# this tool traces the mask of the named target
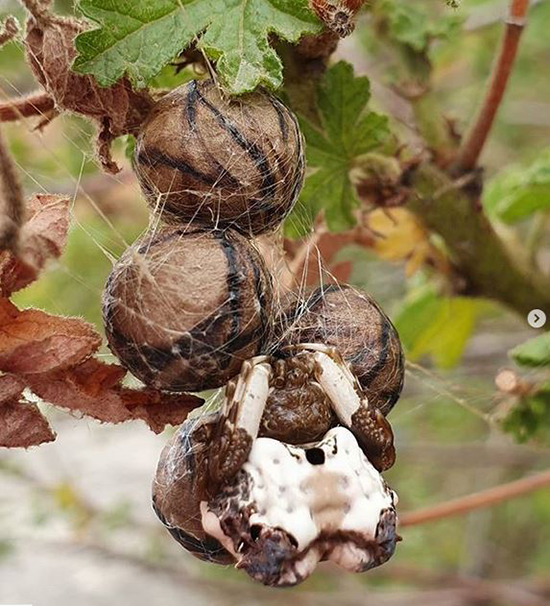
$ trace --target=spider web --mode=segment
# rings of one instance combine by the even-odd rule
[[[54,173],[64,181],[62,187],[36,166],[31,168],[32,162],[18,162],[18,168],[25,181],[29,192],[34,189],[49,193],[72,193],[71,210],[73,224],[107,261],[110,267],[114,267],[122,251],[133,244],[112,219],[110,210],[96,200],[96,196],[88,191],[84,169],[90,162],[100,167],[87,144],[82,143],[90,138],[89,132],[79,122],[65,116],[60,116],[42,132],[34,130],[34,122],[27,119],[5,129],[8,135],[17,131],[36,152],[38,156],[47,156]],[[408,363],[406,373],[405,407],[399,401],[390,417],[399,441],[423,443],[424,439],[420,430],[414,435],[414,419],[423,420],[425,408],[444,406],[446,410],[457,409],[479,421],[485,429],[492,422],[486,413],[492,408],[492,385],[464,381],[468,368],[463,369],[454,375],[445,375],[419,364]],[[275,308],[282,310],[288,297],[306,299],[311,288],[310,279],[312,271],[316,276],[320,290],[338,285],[338,280],[323,260],[317,241],[313,238],[301,248],[302,259],[298,275],[294,275],[283,252],[283,239],[280,232],[259,238],[255,245],[259,247],[274,279]],[[99,310],[102,288],[90,285],[88,276],[82,271],[68,266],[66,260],[62,259],[60,265],[50,272],[64,275],[75,291],[84,290]],[[112,187],[132,191],[128,198],[134,198],[137,216],[145,217],[145,202],[136,179],[132,177],[129,166],[125,165],[123,174],[118,176],[102,176]],[[143,219],[142,234],[154,237],[162,228],[163,198],[158,198],[149,222]],[[219,390],[208,395],[205,405],[191,414],[192,423],[199,423],[202,414],[218,409],[224,393]],[[67,167],[66,158],[59,153],[60,143],[66,144],[81,160],[81,172],[75,177]],[[0,87],[4,98],[26,94],[13,78],[0,75]],[[170,291],[159,293],[158,306],[168,315],[177,313]],[[50,301],[50,308],[58,313],[67,313],[67,307],[63,301]],[[195,227],[192,222],[179,226],[182,238]],[[98,221],[103,226],[101,238],[94,232]],[[384,276],[374,275],[373,282],[384,284]],[[85,219],[81,219],[76,207],[85,209]],[[115,360],[109,352],[102,354],[106,360]],[[169,263],[168,258],[158,259],[154,263]],[[281,320],[289,328],[288,321],[282,313]],[[271,350],[276,350],[278,342],[271,344]],[[402,279],[394,274],[392,280]],[[235,155],[234,162],[239,162],[239,157]],[[151,460],[151,472],[155,464]],[[64,128],[70,121],[70,128]],[[161,331],[167,327],[159,326]]]
[[[115,267],[121,252],[132,245],[110,217],[109,212],[86,190],[84,168],[91,163],[100,171],[100,166],[89,147],[82,142],[89,139],[91,134],[83,127],[83,123],[61,115],[54,120],[57,125],[70,122],[69,128],[61,126],[53,139],[49,136],[48,130],[56,127],[48,125],[43,132],[34,130],[35,123],[29,119],[23,120],[8,128],[8,133],[17,129],[24,131],[26,141],[42,153],[47,154],[56,174],[62,177],[65,182],[61,188],[46,175],[35,169],[31,171],[26,163],[17,163],[18,168],[27,183],[29,191],[34,189],[47,193],[69,193],[72,189],[71,212],[73,223],[110,263],[111,267]],[[313,287],[310,278],[312,270],[316,275],[318,288],[322,291],[326,288],[339,288],[339,281],[324,262],[320,249],[314,237],[304,244],[299,252],[302,260],[298,275],[294,275],[283,250],[283,239],[280,231],[256,239],[253,244],[261,251],[274,280],[275,309],[281,312],[284,308],[284,302],[289,298],[306,300]],[[457,388],[442,378],[419,366],[407,368],[407,374],[424,385],[437,395],[451,395]],[[165,227],[163,221],[163,207],[166,202],[166,196],[159,196],[153,203],[149,223],[143,223],[142,233],[138,240],[145,236],[152,239]],[[132,178],[127,162],[122,176],[101,176],[113,186],[129,189],[136,200],[141,200],[136,206],[142,214],[145,203],[136,178]],[[74,285],[74,289],[84,289],[96,300],[99,308],[102,291],[89,285],[85,276],[70,268],[62,260],[60,265],[52,271],[65,274]],[[61,156],[58,150],[61,141],[81,157],[81,172],[76,178],[66,166],[66,159]],[[163,315],[172,316],[178,314],[171,289],[158,290],[158,307],[163,310]],[[106,236],[99,238],[94,232],[93,221],[80,219],[76,211],[77,204],[84,206],[104,225]],[[0,76],[4,98],[19,96],[25,94],[11,78]],[[219,392],[207,398],[203,411],[209,411],[218,407],[222,397]],[[180,232],[179,238],[183,239],[189,231],[196,229],[195,223],[190,221],[177,226]],[[284,331],[279,331],[281,341],[286,332],[292,328],[290,321],[283,313],[276,313],[285,327]],[[235,154],[226,167],[229,172],[240,162],[247,152],[243,149],[241,154]],[[62,302],[51,302],[58,313],[67,313]],[[155,265],[161,265],[169,262],[167,253],[166,258],[155,256]],[[279,341],[270,341],[270,351],[277,351]],[[400,417],[397,410],[393,415],[394,423]],[[159,324],[158,330],[162,332],[168,328]],[[114,358],[108,353],[102,353],[106,359]],[[213,216],[213,224],[218,225],[218,218]],[[223,301],[219,306],[221,310],[228,301]],[[346,293],[341,291],[344,302]],[[453,396],[458,404],[459,396]],[[258,141],[251,140],[252,145]],[[201,416],[195,413],[194,418]]]

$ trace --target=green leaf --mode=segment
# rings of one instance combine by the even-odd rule
[[[523,443],[527,441],[536,435],[544,432],[548,433],[548,429],[550,426],[550,383],[545,383],[539,387],[535,393],[521,399],[512,409],[502,421],[502,427],[504,431],[511,433],[518,442]]]
[[[529,165],[512,167],[500,173],[488,184],[483,200],[485,211],[491,216],[507,223],[513,223],[523,219],[538,211],[550,211],[550,148],[540,154],[534,162]]]
[[[282,63],[269,43],[268,37],[271,33],[293,43],[303,35],[319,32],[321,28],[320,22],[309,9],[307,0],[79,0],[78,7],[83,14],[101,26],[97,29],[81,33],[74,43],[79,54],[72,65],[77,73],[92,74],[101,86],[111,86],[126,74],[135,86],[143,87],[168,63],[190,44],[195,41],[217,65],[218,75],[229,92],[236,94],[248,92],[261,85],[274,89],[282,84]]]
[[[550,366],[550,334],[548,332],[529,340],[516,347],[509,352],[510,357],[519,364],[524,366],[533,367]]]
[[[453,34],[457,32],[462,21],[462,16],[455,14],[437,14],[434,19],[428,14],[426,5],[422,6],[416,6],[411,2],[404,2],[400,0],[384,0],[380,10],[384,12],[388,21],[388,33],[391,38],[417,52],[426,52],[430,44],[433,40],[449,38]]]
[[[327,227],[332,231],[341,231],[349,229],[355,224],[354,210],[359,204],[350,180],[349,173],[357,157],[380,146],[389,134],[387,117],[368,111],[367,107],[370,97],[370,84],[367,77],[355,77],[352,66],[345,62],[340,62],[329,68],[317,87],[316,98],[320,121],[320,125],[314,125],[299,115],[300,126],[306,140],[308,168],[318,168],[309,175],[295,209],[285,222],[285,233],[288,237],[295,238],[305,235],[311,228],[318,213],[324,211]]]
[[[183,69],[178,70],[174,64],[166,64],[161,70],[148,84],[151,88],[172,89],[182,85],[192,80],[198,80],[200,78],[192,67],[193,66],[187,66]]]
[[[411,361],[416,361],[425,356],[429,356],[439,368],[446,369],[454,367],[460,360],[466,345],[473,331],[480,308],[478,301],[465,297],[441,298],[430,288],[425,288],[414,294],[405,303],[394,319],[395,323],[408,356]]]

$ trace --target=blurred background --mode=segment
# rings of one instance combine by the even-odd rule
[[[325,564],[302,586],[285,592],[258,587],[234,569],[204,565],[181,550],[155,518],[150,503],[150,486],[158,457],[169,432],[157,437],[139,422],[111,427],[43,406],[58,435],[56,442],[25,451],[0,451],[0,604],[103,606],[114,602],[133,604],[263,604],[288,599],[297,604],[416,604],[446,606],[465,604],[550,604],[550,490],[545,489],[468,514],[403,529],[403,540],[392,560],[380,569],[355,577]],[[398,463],[385,476],[400,497],[399,512],[408,512],[504,483],[550,467],[550,404],[533,430],[525,431],[511,404],[495,389],[495,377],[504,368],[514,369],[526,380],[538,380],[540,369],[518,370],[507,352],[538,333],[520,317],[492,303],[465,298],[446,299],[431,293],[419,309],[418,292],[431,284],[425,275],[409,275],[403,261],[392,261],[376,247],[344,244],[336,251],[335,264],[346,264],[349,281],[374,295],[397,324],[408,352],[406,388],[391,417],[397,441]],[[124,168],[115,178],[100,172],[93,153],[93,128],[83,119],[63,114],[39,132],[32,120],[3,125],[27,192],[65,193],[72,198],[72,227],[68,245],[61,261],[37,282],[14,297],[18,306],[35,306],[54,313],[81,316],[100,327],[100,295],[112,262],[147,225],[148,212],[125,154],[126,141],[116,141],[115,156]],[[550,1],[535,0],[509,89],[483,157],[488,184],[486,206],[498,193],[499,180],[520,174],[550,146]],[[458,12],[446,8],[441,0],[414,0],[421,15],[444,19],[449,29],[433,46],[433,87],[441,107],[462,129],[479,103],[502,30],[507,0],[464,0]],[[384,59],[372,38],[373,20],[366,14],[360,18],[356,31],[336,53],[372,78],[375,108],[383,112],[388,100],[392,62]],[[25,63],[20,40],[0,48],[0,99],[27,94],[37,87]],[[550,272],[549,212],[501,228],[535,240],[539,267]],[[14,14],[22,20],[24,14],[16,1],[0,0],[0,15]],[[71,2],[58,2],[57,9],[71,13]]]

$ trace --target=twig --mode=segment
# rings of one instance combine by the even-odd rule
[[[464,172],[472,170],[477,164],[480,155],[487,139],[499,107],[503,98],[515,59],[517,54],[520,38],[526,22],[526,17],[529,6],[529,0],[511,0],[511,2],[501,47],[490,78],[487,92],[480,109],[457,155],[456,168]]]
[[[20,229],[24,221],[25,207],[23,193],[11,158],[0,131],[0,249],[6,249],[16,252],[18,246]]]
[[[511,499],[539,489],[550,484],[550,469],[535,475],[491,488],[490,489],[452,500],[438,505],[402,515],[400,519],[400,527],[406,527],[423,524],[431,521],[465,513],[479,508],[491,506],[496,503]]]
[[[451,263],[464,280],[460,294],[489,298],[503,303],[525,317],[531,309],[550,309],[550,280],[539,270],[524,263],[524,251],[512,246],[496,231],[483,212],[476,211],[470,192],[450,189],[453,179],[433,165],[426,162],[418,166],[410,176],[410,185],[417,195],[411,196],[408,202],[408,208],[420,217],[426,227],[440,236],[445,243]],[[434,193],[440,196],[434,201]]]
[[[52,97],[45,92],[38,92],[25,97],[0,102],[0,122],[7,122],[14,121],[33,116],[45,116],[55,109],[55,103]]]

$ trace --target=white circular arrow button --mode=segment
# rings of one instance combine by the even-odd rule
[[[528,313],[527,319],[529,326],[533,328],[542,328],[546,323],[547,317],[544,311],[537,309],[533,309]]]

